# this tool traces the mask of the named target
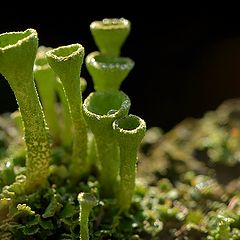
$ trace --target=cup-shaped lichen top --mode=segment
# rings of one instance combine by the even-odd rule
[[[99,129],[99,127],[94,125],[96,124],[95,123],[101,120],[103,122],[107,124],[111,124],[114,120],[123,116],[127,115],[130,107],[130,100],[128,96],[124,93],[121,91],[102,91],[100,92],[94,92],[90,94],[89,95],[85,100],[83,106],[84,114],[86,119],[92,123],[93,123],[93,128]]]
[[[27,175],[26,190],[29,192],[35,191],[38,187],[44,183],[48,174],[48,167],[50,156],[50,150],[48,134],[42,109],[38,97],[34,83],[33,76],[33,67],[38,46],[38,39],[36,30],[32,29],[27,29],[26,31],[20,32],[13,32],[2,34],[0,36],[0,72],[6,79],[9,83],[16,97],[21,113],[22,118],[24,125],[25,140],[27,148],[27,160],[26,158]]]
[[[129,34],[131,26],[130,21],[126,19],[122,18],[106,18],[101,21],[95,21],[90,24],[90,29],[96,44],[101,53],[111,56],[120,56],[121,48],[126,39]]]
[[[99,161],[101,165],[100,174],[100,192],[102,197],[115,197],[116,189],[118,180],[119,168],[119,148],[117,143],[114,138],[112,126],[112,122],[116,119],[127,115],[130,107],[130,100],[127,95],[120,91],[113,91],[111,92],[95,92],[90,94],[85,100],[83,106],[84,115],[87,122],[94,135],[96,143],[97,149],[97,154]]]
[[[45,85],[47,85],[49,81],[52,82],[52,79],[56,79],[56,75],[55,73],[48,63],[47,57],[46,56],[46,52],[47,52],[53,49],[51,47],[39,46],[37,52],[34,64],[34,76],[37,81],[43,80],[40,82],[45,82]],[[53,82],[55,82],[54,80]]]
[[[113,122],[113,128],[119,140],[122,140],[124,143],[126,140],[131,142],[132,144],[135,143],[134,146],[139,146],[140,143],[145,134],[146,130],[146,124],[144,120],[137,116],[132,114],[129,115],[124,117],[116,120],[116,121]]]
[[[55,74],[49,65],[46,56],[46,52],[50,50],[52,50],[52,48],[43,46],[39,46],[37,52],[34,67],[34,74],[38,76],[38,74],[43,74],[45,78],[45,70],[46,70],[53,75],[55,75]]]
[[[83,62],[84,54],[84,49],[82,45],[75,43],[77,44],[73,44],[56,48],[47,52],[47,58],[49,63],[57,73],[60,77],[68,77],[70,74],[75,76],[76,74],[80,76],[81,67]],[[69,61],[71,61],[71,68],[69,68]],[[74,64],[75,61],[75,66]]]
[[[89,72],[93,80],[95,90],[98,91],[119,90],[120,86],[123,81],[127,76],[134,66],[134,62],[132,59],[125,57],[115,57],[102,54],[98,52],[94,52],[89,54],[86,58],[86,65]]]
[[[70,166],[72,173],[73,177],[77,178],[81,173],[81,171],[85,173],[85,168],[87,153],[87,131],[86,124],[84,118],[82,114],[82,98],[80,82],[80,76],[84,55],[84,49],[82,45],[78,44],[71,44],[71,45],[59,47],[55,49],[51,50],[46,53],[48,61],[50,65],[55,72],[59,77],[62,83],[64,90],[69,106],[70,113],[72,121],[73,129],[73,153],[72,162]]]
[[[11,81],[11,84],[16,84],[16,82],[11,80],[17,75],[22,74],[25,76],[26,72],[32,76],[33,63],[34,63],[38,46],[38,38],[36,30],[32,29],[26,29],[28,30],[17,32],[11,32],[0,34],[0,71],[3,76],[9,81]]]
[[[124,117],[120,119],[116,119],[113,123],[113,130],[120,147],[120,185],[119,190],[117,195],[118,205],[122,210],[126,210],[130,207],[132,199],[134,192],[135,184],[136,166],[138,149],[140,145],[141,141],[145,134],[146,129],[146,125],[145,121],[137,116],[133,115],[129,115]]]

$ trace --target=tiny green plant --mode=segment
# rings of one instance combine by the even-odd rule
[[[87,193],[81,192],[83,193],[79,193],[78,198],[79,203],[80,207],[79,222],[80,220],[80,239],[83,240],[88,240],[89,238],[89,233],[88,226],[89,216],[92,209],[94,207],[97,205],[97,200],[95,196],[91,193]]]
[[[18,145],[19,150],[26,145],[26,157],[21,150],[20,160],[15,155],[7,160],[2,171],[0,201],[0,235],[7,239],[46,239],[52,235],[59,239],[72,239],[79,238],[83,240],[89,239],[88,221],[93,209],[95,213],[104,211],[104,206],[109,204],[116,210],[114,215],[118,216],[121,212],[130,210],[135,188],[135,177],[138,148],[146,130],[146,123],[139,117],[129,114],[131,103],[129,96],[120,90],[122,81],[126,78],[134,66],[134,62],[131,58],[121,56],[121,48],[130,31],[130,21],[123,18],[115,18],[92,22],[90,29],[99,50],[87,55],[85,62],[87,68],[93,81],[95,91],[83,100],[82,93],[87,86],[86,80],[80,76],[85,53],[84,47],[78,43],[52,48],[38,45],[38,36],[36,30],[30,29],[20,32],[8,32],[0,35],[0,72],[9,83],[16,97],[19,108],[10,118],[17,126],[19,134],[24,134],[25,144]],[[77,199],[80,207],[77,207]]]

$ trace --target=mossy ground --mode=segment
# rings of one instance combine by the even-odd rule
[[[142,143],[139,154],[137,185],[132,205],[128,213],[119,213],[115,205],[115,200],[107,199],[101,199],[90,215],[90,239],[161,239],[167,240],[176,239],[209,239],[240,239],[240,178],[240,99],[233,99],[224,103],[215,111],[207,112],[202,119],[189,118],[180,123],[169,132],[163,134],[159,128],[149,129]],[[1,239],[79,239],[79,226],[78,222],[79,210],[77,199],[77,193],[92,191],[98,196],[98,172],[93,165],[90,175],[77,184],[70,181],[68,170],[68,164],[71,152],[59,146],[53,146],[52,159],[47,186],[30,195],[21,195],[19,186],[3,187],[11,184],[15,181],[15,177],[25,173],[25,147],[20,134],[8,114],[1,116],[0,121],[0,188],[1,192],[0,217],[0,233]],[[13,198],[11,194],[15,194]]]

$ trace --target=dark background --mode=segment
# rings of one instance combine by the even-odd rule
[[[132,58],[135,62],[135,67],[123,83],[121,89],[128,94],[132,101],[131,113],[138,115],[146,120],[148,127],[158,126],[167,131],[186,117],[201,117],[206,111],[213,110],[224,100],[240,96],[240,25],[239,14],[225,11],[221,12],[204,7],[200,7],[189,9],[184,6],[159,6],[139,4],[130,10],[127,5],[123,8],[118,7],[119,2],[112,2],[112,8],[108,10],[100,7],[91,2],[83,8],[71,4],[66,8],[66,1],[63,6],[59,5],[57,9],[38,4],[31,9],[19,9],[18,6],[2,8],[0,18],[0,33],[8,31],[20,31],[30,27],[38,30],[39,44],[51,47],[56,47],[78,42],[84,46],[86,55],[91,52],[97,50],[89,29],[90,23],[95,20],[100,20],[104,18],[124,17],[132,22],[132,30],[122,50],[122,55]],[[0,112],[17,110],[17,105],[13,94],[6,81],[1,76],[0,83]],[[88,87],[84,97],[93,90],[90,76],[83,65],[81,75],[87,79]]]

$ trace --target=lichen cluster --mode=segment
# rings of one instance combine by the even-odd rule
[[[11,235],[16,239],[20,239],[24,236],[34,236],[45,239],[49,236],[64,236],[63,225],[67,224],[66,236],[79,236],[82,240],[89,239],[88,226],[88,218],[91,213],[87,206],[86,199],[96,199],[94,206],[99,202],[110,201],[119,214],[130,209],[135,187],[135,177],[138,149],[146,130],[146,124],[141,118],[134,115],[128,115],[130,108],[130,98],[120,90],[121,84],[135,64],[132,59],[120,56],[122,46],[130,31],[130,22],[123,18],[116,18],[93,22],[90,27],[93,37],[100,51],[89,54],[86,58],[86,66],[93,80],[95,92],[91,93],[84,101],[82,93],[86,87],[86,80],[80,77],[85,54],[84,47],[78,43],[62,46],[55,48],[39,46],[37,31],[33,29],[17,32],[4,33],[0,35],[0,72],[9,83],[16,97],[20,110],[10,115],[10,121],[17,125],[18,135],[23,134],[24,140],[8,146],[14,146],[16,153],[21,152],[21,162],[16,162],[12,154],[8,154],[2,161],[2,168],[0,203],[0,231],[5,239],[11,239]],[[129,142],[128,147],[124,146],[123,141]],[[80,208],[76,208],[76,203],[80,203]],[[94,187],[89,187],[90,180]],[[79,222],[75,215],[79,214]],[[34,221],[33,229],[30,221]],[[43,234],[45,228],[49,232]],[[67,222],[71,220],[71,227]],[[80,231],[76,229],[80,224]]]
[[[10,114],[6,113],[0,116],[0,239],[6,240],[55,239],[63,240],[82,239],[156,240],[160,239],[169,240],[236,240],[240,239],[240,178],[240,99],[227,100],[215,111],[208,112],[200,119],[188,118],[166,133],[156,126],[147,130],[144,120],[133,114],[129,114],[131,105],[130,97],[120,90],[122,81],[126,79],[134,64],[132,59],[121,56],[121,48],[130,31],[130,21],[120,18],[92,22],[90,29],[99,50],[90,53],[85,57],[84,47],[79,43],[53,48],[38,45],[37,33],[33,28],[20,32],[4,33],[0,35],[0,72],[8,81],[15,94],[20,110]],[[81,68],[84,63],[94,83],[94,91],[83,100],[82,93],[87,88],[87,81],[81,77]]]

